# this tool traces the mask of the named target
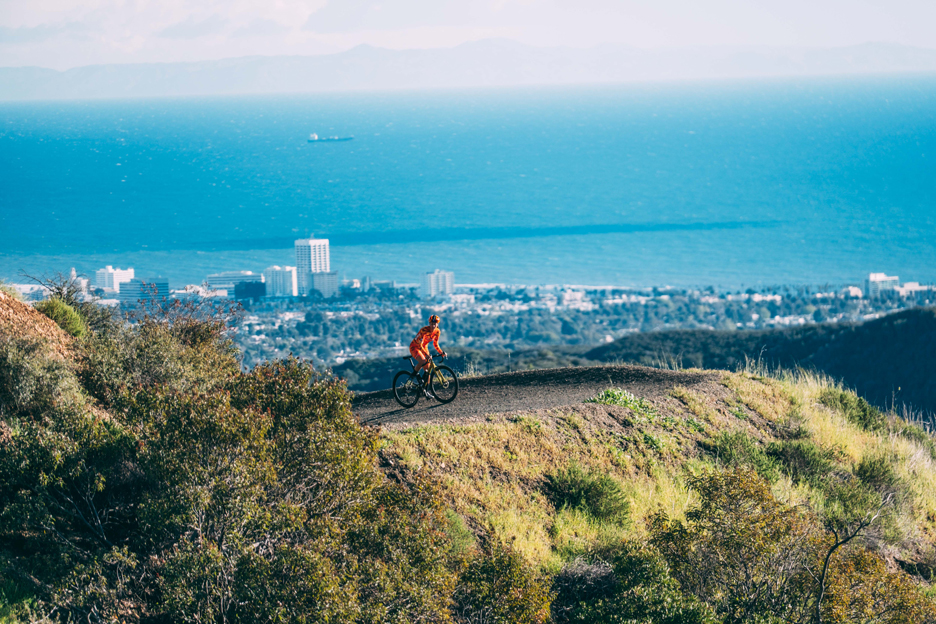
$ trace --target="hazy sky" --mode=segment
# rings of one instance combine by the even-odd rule
[[[692,45],[750,45],[840,46],[875,41],[936,48],[936,0],[461,0],[0,0],[0,66],[34,65],[61,69],[94,63],[191,61],[249,55],[316,54],[338,52],[363,43],[395,49],[445,47],[489,37],[504,37],[535,45],[585,47],[608,42],[650,48]]]

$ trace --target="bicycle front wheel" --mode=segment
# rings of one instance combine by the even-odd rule
[[[445,365],[436,367],[431,377],[431,390],[436,399],[442,403],[448,403],[455,399],[458,391],[458,380],[456,375],[452,369]]]
[[[408,371],[399,371],[395,376],[393,382],[393,393],[397,402],[405,408],[411,408],[417,403],[422,392],[420,381],[416,375]]]

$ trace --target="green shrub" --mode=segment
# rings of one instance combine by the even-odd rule
[[[936,621],[936,604],[925,596],[925,590],[906,574],[889,570],[887,560],[864,548],[853,548],[834,559],[827,591],[827,598],[822,605],[823,621],[832,624],[849,624],[857,622],[896,624],[930,623]]]
[[[473,533],[467,526],[461,516],[448,508],[445,513],[448,522],[446,527],[453,554],[457,557],[466,556],[476,547],[476,539]]]
[[[513,624],[522,622],[529,624],[544,624],[549,621],[552,598],[547,580],[538,576],[530,566],[525,563],[519,554],[503,546],[493,546],[480,553],[467,563],[461,575],[455,595],[454,617],[457,622],[468,624],[479,622],[494,624]]]
[[[46,344],[37,338],[14,336],[0,330],[0,418],[9,423],[24,421],[38,421],[51,418],[60,413],[74,414],[83,410],[87,402],[72,365],[63,359],[51,357]]]
[[[239,373],[238,354],[222,328],[213,326],[201,331],[191,327],[196,322],[190,319],[181,324],[172,324],[151,319],[132,325],[116,325],[108,326],[93,334],[83,347],[86,365],[82,370],[82,382],[89,392],[105,406],[112,406],[132,390],[161,388],[178,392],[206,392],[220,387]]]
[[[769,484],[749,468],[737,468],[690,477],[688,486],[699,500],[685,515],[685,521],[669,518],[662,510],[649,521],[650,544],[624,543],[617,552],[570,563],[557,577],[553,614],[556,623],[706,622],[774,624],[813,621],[819,595],[817,575],[834,540],[814,516],[800,508],[790,507],[774,499]],[[839,551],[831,560],[821,609],[822,621],[832,623],[933,621],[936,608],[904,573],[887,571],[886,560],[863,548],[850,547]],[[836,479],[828,489],[822,521],[842,537],[881,505],[881,498],[856,479]],[[611,570],[600,564],[608,560]]]
[[[715,456],[719,462],[728,467],[745,467],[752,468],[762,477],[772,483],[780,476],[778,462],[774,458],[769,456],[762,445],[745,432],[726,432],[721,433],[710,443],[704,443],[703,447],[711,454]]]
[[[807,483],[821,489],[838,467],[834,451],[821,448],[810,440],[789,440],[770,444],[765,453],[780,465],[782,471],[790,477],[796,483]]]
[[[858,479],[852,478],[830,481],[825,488],[825,501],[821,511],[822,519],[826,526],[835,529],[840,533],[849,532],[848,528],[869,518],[881,508],[883,502],[882,495],[869,486]]]
[[[24,622],[44,624],[51,621],[37,613],[37,606],[34,592],[30,591],[25,585],[21,585],[9,579],[1,579],[0,584],[0,623],[7,624],[16,624]]]
[[[648,432],[644,432],[642,436],[643,442],[651,449],[658,452],[662,451],[664,447],[663,442],[659,438]]]
[[[75,374],[62,359],[51,357],[43,344],[33,340],[0,336],[0,415],[8,435],[0,447],[0,561],[6,579],[35,589],[36,599],[61,611],[87,612],[93,605],[105,611],[116,602],[121,585],[115,577],[107,578],[108,573],[124,570],[126,560],[111,544],[125,538],[132,510],[122,493],[139,486],[130,457],[134,442],[120,425],[91,415]]]
[[[645,399],[636,396],[629,391],[617,388],[610,388],[593,397],[585,400],[586,403],[595,403],[627,407],[639,415],[651,419],[657,415],[656,411],[652,404]]]
[[[894,470],[892,461],[885,455],[864,457],[854,469],[855,476],[863,483],[874,490],[880,492],[891,492],[897,490],[900,484],[900,479]]]
[[[827,388],[819,395],[819,401],[824,405],[840,413],[849,421],[867,431],[878,432],[885,430],[887,425],[886,419],[880,411],[865,400],[851,392],[834,388]]]
[[[690,429],[699,433],[703,433],[705,429],[703,425],[694,418],[690,416],[685,419],[686,424]]]
[[[293,359],[239,372],[220,335],[156,321],[100,331],[84,342],[90,363],[84,376],[111,407],[107,417],[91,413],[81,384],[67,363],[50,357],[40,342],[0,335],[0,567],[4,579],[34,589],[37,604],[54,607],[61,620],[117,621],[130,609],[163,621],[194,622],[325,621],[447,621],[458,575],[445,513],[432,489],[416,483],[406,487],[389,482],[377,468],[377,435],[354,420],[346,386]]]
[[[878,546],[900,544],[906,537],[906,528],[900,520],[901,507],[904,502],[898,484],[892,487],[885,484],[895,476],[883,465],[875,459],[856,466],[856,471],[870,481],[878,481],[877,487],[851,475],[844,478],[831,480],[826,484],[823,492],[824,500],[819,510],[824,524],[827,529],[840,535],[847,534],[859,527],[863,538],[871,538],[869,542]]]
[[[609,553],[610,564],[598,565],[594,562],[585,566],[573,562],[562,571],[557,579],[557,596],[553,603],[554,621],[558,623],[601,624],[630,624],[634,622],[651,622],[655,624],[713,624],[717,621],[713,612],[708,606],[681,591],[679,585],[671,575],[669,567],[658,551],[644,544],[625,542],[617,553]]]
[[[114,309],[107,306],[98,305],[95,301],[86,299],[78,280],[62,274],[58,274],[50,278],[31,278],[44,288],[49,295],[49,299],[57,299],[71,307],[83,320],[86,329],[94,332],[112,325],[117,321],[118,317]]]
[[[620,483],[610,476],[587,471],[575,463],[546,476],[546,491],[551,501],[557,509],[568,508],[580,510],[599,521],[608,521],[622,524],[628,522],[629,510],[629,501]]]
[[[58,324],[60,328],[72,336],[78,338],[82,338],[87,332],[87,327],[84,321],[78,313],[69,305],[62,300],[57,298],[50,298],[35,304],[35,308],[40,312]]]
[[[365,623],[443,621],[449,616],[449,610],[458,579],[455,566],[448,566],[461,560],[454,550],[446,528],[447,517],[434,489],[429,483],[417,480],[406,485],[384,482],[374,493],[372,500],[347,536],[347,546],[359,561],[355,584],[361,593],[359,600],[362,615],[358,621]]]
[[[657,513],[650,521],[650,543],[660,551],[682,590],[711,606],[722,622],[764,621],[799,621],[809,610],[803,610],[803,599],[811,594],[811,588],[803,591],[804,577],[803,563],[814,560],[819,549],[816,529],[810,518],[798,509],[788,507],[775,500],[767,482],[749,468],[736,468],[689,478],[688,487],[699,496],[699,502],[686,513],[686,521],[671,519],[663,512]]]
[[[552,590],[555,597],[551,606],[552,621],[558,623],[573,621],[588,621],[581,618],[586,607],[598,601],[611,599],[618,590],[618,583],[613,566],[598,556],[579,556],[564,565],[552,582]]]

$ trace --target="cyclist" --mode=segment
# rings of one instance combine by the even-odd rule
[[[428,348],[430,341],[439,355],[445,357],[445,352],[441,350],[438,343],[440,336],[440,331],[438,328],[440,321],[440,317],[434,314],[428,318],[428,325],[422,328],[417,334],[411,343],[409,348],[412,356],[417,362],[416,372],[423,378],[422,372],[431,357]]]

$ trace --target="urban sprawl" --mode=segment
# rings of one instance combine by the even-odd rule
[[[295,240],[296,266],[270,266],[261,272],[231,271],[208,275],[202,284],[171,290],[165,277],[136,277],[134,270],[106,267],[95,272],[93,280],[71,273],[71,279],[85,295],[101,304],[130,308],[155,298],[211,298],[239,301],[244,309],[234,333],[247,365],[290,354],[330,366],[352,358],[373,358],[404,354],[409,340],[431,313],[443,314],[443,342],[461,349],[518,350],[563,345],[591,345],[609,342],[632,332],[679,328],[760,329],[817,323],[868,320],[899,309],[936,303],[936,288],[881,273],[870,273],[862,285],[831,287],[779,286],[733,292],[716,292],[714,288],[688,289],[662,287],[639,289],[611,286],[456,284],[454,272],[439,270],[423,274],[418,285],[362,279],[341,279],[331,268],[328,238]],[[43,289],[38,286],[14,284],[26,298],[42,299]]]

